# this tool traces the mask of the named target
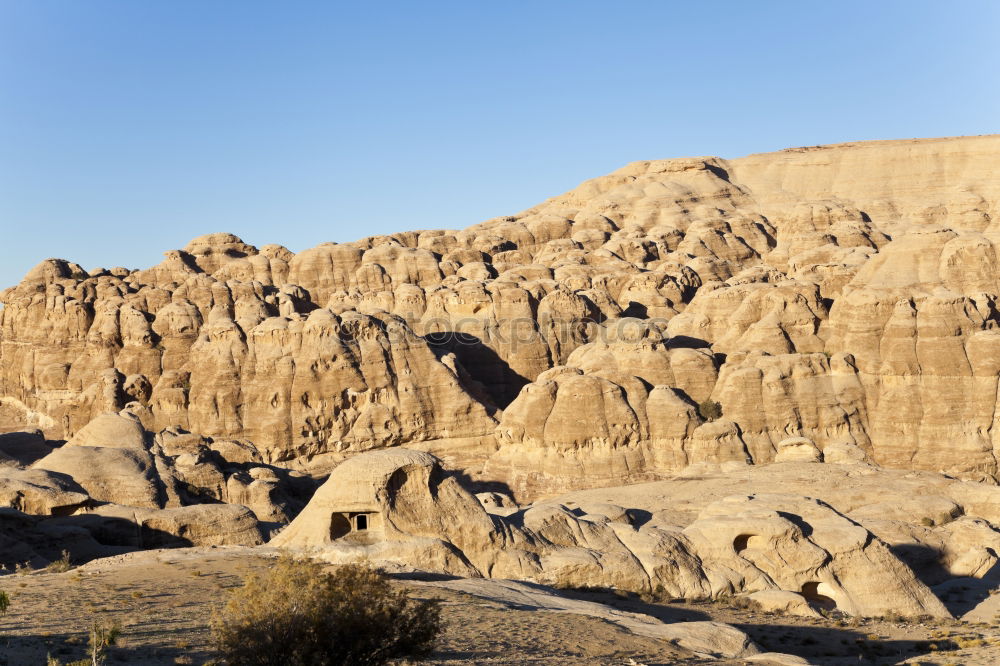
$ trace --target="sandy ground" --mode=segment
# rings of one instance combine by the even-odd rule
[[[730,624],[744,631],[764,650],[798,655],[811,663],[827,666],[902,664],[993,666],[1000,663],[1000,624],[971,624],[959,621],[893,622],[845,617],[815,619],[745,610],[725,602],[708,602],[649,604],[633,598],[622,598],[607,592],[578,592],[579,597],[603,601],[608,605],[645,612],[668,621],[679,616],[694,619],[710,619]]]
[[[644,630],[628,627],[629,617],[640,622],[714,620],[731,624],[745,631],[765,650],[796,654],[815,664],[958,664],[983,665],[1000,663],[1000,625],[993,621],[975,624],[956,622],[910,623],[797,618],[747,611],[722,603],[647,604],[637,598],[599,591],[540,591],[557,597],[540,602],[491,588],[492,582],[424,579],[399,580],[418,598],[442,598],[446,629],[431,664],[594,664],[623,665],[746,663],[738,660],[714,661],[702,658]],[[226,589],[238,585],[246,571],[266,567],[269,562],[253,549],[224,547],[150,551],[97,561],[64,573],[11,574],[0,578],[0,588],[12,597],[9,613],[0,620],[0,663],[19,665],[45,664],[46,653],[67,661],[84,657],[87,631],[94,621],[119,621],[124,629],[123,643],[112,651],[109,664],[203,664],[213,658],[207,620],[223,600]]]

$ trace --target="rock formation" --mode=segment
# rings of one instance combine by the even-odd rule
[[[399,448],[358,455],[337,468],[297,518],[271,541],[271,545],[300,549],[336,561],[371,560],[465,576],[525,579],[566,586],[598,586],[693,599],[772,590],[796,593],[800,599],[855,615],[874,616],[894,612],[912,616],[950,617],[946,608],[888,546],[864,527],[821,502],[803,497],[778,495],[730,496],[709,505],[686,527],[657,520],[640,522],[632,511],[609,503],[541,503],[503,517],[490,512],[429,454]]]
[[[173,428],[154,434],[145,430],[135,415],[125,412],[100,414],[60,447],[50,447],[38,433],[13,433],[0,435],[0,541],[6,545],[0,564],[9,568],[26,562],[38,566],[59,558],[64,550],[77,561],[137,548],[232,544],[251,545],[262,544],[273,527],[285,524],[300,511],[315,487],[312,481],[293,472],[265,464],[252,444],[229,441],[216,441]]]
[[[144,547],[263,543],[315,550],[334,560],[365,558],[468,576],[508,577],[569,586],[599,586],[694,600],[741,594],[759,607],[809,615],[825,607],[856,615],[965,613],[941,603],[957,579],[990,586],[1000,570],[1000,226],[999,136],[823,145],[729,160],[710,157],[635,162],[520,213],[457,230],[406,231],[292,252],[277,244],[257,248],[228,233],[209,233],[146,269],[85,268],[65,259],[46,259],[0,295],[0,526],[3,565],[51,562],[65,547],[81,558]]]
[[[795,149],[737,159],[692,158],[636,162],[516,215],[491,220],[460,231],[412,231],[320,246],[295,254],[276,244],[257,249],[230,234],[203,235],[150,269],[85,269],[64,259],[45,260],[0,297],[0,428],[40,427],[50,439],[71,439],[95,417],[134,404],[133,412],[149,432],[177,427],[218,440],[251,440],[266,461],[329,466],[357,452],[399,444],[429,450],[481,480],[506,483],[524,499],[564,491],[567,468],[579,487],[663,478],[698,460],[769,462],[788,437],[806,437],[819,449],[848,443],[882,466],[996,475],[997,327],[998,272],[995,223],[1000,187],[992,176],[1000,151],[1000,136],[968,138],[873,142]],[[142,466],[123,448],[114,464]]]

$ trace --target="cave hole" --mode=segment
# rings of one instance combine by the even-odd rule
[[[747,534],[741,534],[734,539],[733,545],[734,551],[738,554],[747,548],[751,539],[757,535]]]
[[[405,468],[399,468],[390,477],[387,483],[387,489],[392,496],[398,494],[408,480],[407,472]]]
[[[341,513],[333,513],[331,516],[330,531],[330,536],[331,540],[336,540],[350,533],[351,529],[351,523],[347,516]]]
[[[819,592],[819,586],[822,584],[818,582],[806,582],[801,589],[801,595],[811,604],[817,607],[827,610],[835,610],[837,605],[834,599]]]

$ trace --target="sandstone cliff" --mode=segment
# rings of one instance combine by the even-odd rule
[[[688,158],[634,163],[527,210],[457,231],[414,231],[323,245],[295,254],[277,244],[256,248],[227,233],[197,238],[150,269],[86,269],[67,260],[47,259],[0,296],[0,426],[41,428],[50,439],[77,439],[91,419],[127,407],[148,432],[182,428],[207,438],[252,441],[266,461],[335,462],[360,451],[402,445],[429,450],[475,478],[505,483],[520,496],[535,497],[576,488],[662,478],[694,462],[772,461],[782,439],[805,436],[820,450],[849,444],[875,463],[990,479],[998,473],[1000,364],[998,240],[1000,136],[873,142],[796,149],[738,159]],[[107,455],[150,471],[150,461],[119,447]]]

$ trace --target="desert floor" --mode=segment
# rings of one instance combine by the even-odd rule
[[[15,665],[45,664],[46,653],[65,661],[83,658],[87,632],[94,621],[119,621],[124,629],[122,644],[112,650],[109,663],[152,664],[203,664],[213,658],[208,620],[224,598],[226,589],[237,586],[247,571],[268,566],[268,560],[252,548],[222,547],[150,551],[96,561],[63,573],[10,574],[0,578],[0,588],[11,596],[11,609],[0,621],[0,663]],[[829,618],[811,619],[750,611],[725,603],[646,603],[637,598],[604,591],[558,591],[561,596],[652,616],[668,622],[711,619],[731,624],[748,633],[764,650],[798,655],[815,664],[1000,664],[1000,627],[998,623],[876,621]],[[399,580],[418,598],[442,598],[447,626],[431,664],[655,664],[744,663],[703,659],[663,640],[636,635],[603,617],[540,610],[535,606],[490,598],[489,584],[478,586],[475,595],[450,588],[428,576]]]

